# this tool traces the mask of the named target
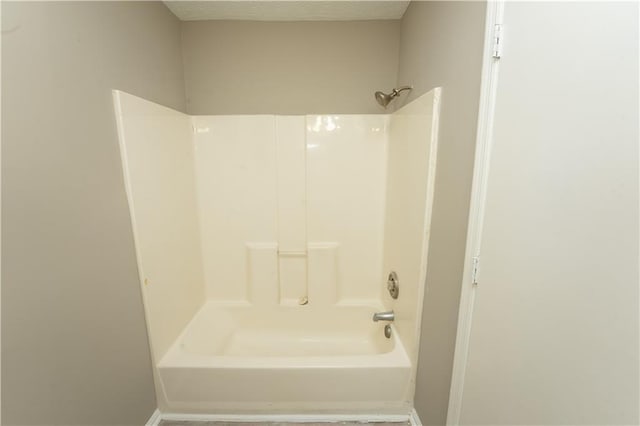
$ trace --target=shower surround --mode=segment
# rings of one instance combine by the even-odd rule
[[[205,285],[208,298],[229,303],[249,303],[255,306],[300,305],[306,302],[315,306],[358,301],[365,304],[379,299],[379,287],[370,285],[381,275],[384,210],[384,192],[386,168],[386,135],[388,116],[258,116],[198,116],[193,118],[196,181]]]
[[[166,413],[367,413],[407,414],[412,405],[435,169],[439,88],[390,115],[334,115],[278,116],[268,115],[190,116],[116,90],[114,96],[126,188],[131,212],[142,292],[152,353],[159,410]],[[396,312],[390,339],[383,334],[385,322],[373,323],[372,313],[392,309]],[[400,279],[400,297],[394,301],[386,290],[386,276],[393,269]]]

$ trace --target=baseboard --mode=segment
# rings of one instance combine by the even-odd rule
[[[213,415],[205,414],[158,413],[158,417],[155,423],[151,423],[151,417],[146,426],[157,426],[161,420],[178,421],[227,422],[231,423],[240,422],[262,422],[285,423],[289,422],[293,423],[350,422],[404,422],[409,421],[412,426],[422,426],[414,410],[410,415],[386,414],[279,414],[245,415],[217,414]],[[419,422],[415,422],[414,417]]]
[[[156,409],[148,420],[145,426],[158,426],[162,420],[162,416],[159,410],[157,409]]]
[[[422,426],[422,423],[414,407],[410,413],[409,416],[409,422],[411,426]]]

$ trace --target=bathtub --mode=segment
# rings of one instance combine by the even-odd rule
[[[383,331],[385,323],[373,323],[372,313],[383,309],[378,306],[335,306],[316,308],[312,306],[279,306],[261,308],[253,306],[223,306],[209,301],[199,311],[158,363],[158,373],[167,411],[217,411],[259,413],[263,412],[332,413],[355,412],[406,413],[410,407],[409,394],[411,367],[406,351],[393,328],[391,338],[385,338]]]

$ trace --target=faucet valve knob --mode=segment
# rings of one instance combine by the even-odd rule
[[[398,277],[395,271],[391,271],[388,276],[387,287],[388,290],[390,294],[393,299],[397,299],[399,295],[399,284]]]

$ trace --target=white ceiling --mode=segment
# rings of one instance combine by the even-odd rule
[[[401,19],[410,1],[400,0],[381,0],[373,1],[343,0],[339,1],[325,0],[308,1],[304,0],[273,1],[267,0],[255,1],[241,0],[231,1],[212,0],[208,1],[168,1],[164,2],[181,21],[207,20],[242,20],[265,21],[337,21],[360,20],[393,19]]]

